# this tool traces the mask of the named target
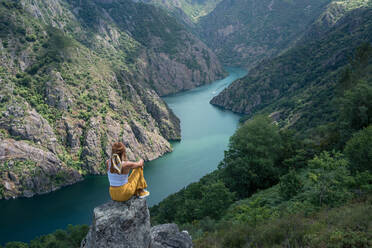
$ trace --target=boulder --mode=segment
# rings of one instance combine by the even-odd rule
[[[93,216],[93,222],[87,235],[81,244],[81,248],[100,248],[98,247],[112,248],[186,248],[192,247],[192,241],[190,235],[186,232],[180,232],[176,224],[165,224],[157,226],[151,228],[150,223],[150,216],[148,207],[145,199],[140,199],[137,197],[133,197],[125,202],[119,202],[111,201],[95,208]]]
[[[94,210],[93,223],[86,238],[82,242],[82,247],[87,248],[105,247],[106,248],[132,248],[149,247],[150,243],[150,216],[145,199],[132,198],[125,202],[119,202],[111,201],[95,208]]]
[[[150,232],[151,234],[151,244],[150,248],[175,248],[173,247],[182,248],[191,248],[192,246],[192,241],[190,236],[187,231],[184,231],[180,232],[177,225],[175,224],[162,224],[164,225],[159,225],[152,227]]]

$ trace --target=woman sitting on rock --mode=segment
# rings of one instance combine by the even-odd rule
[[[125,145],[121,142],[117,142],[112,145],[112,154],[111,158],[107,162],[107,172],[110,185],[109,193],[113,201],[126,201],[130,199],[133,195],[137,195],[141,198],[146,198],[150,193],[144,188],[147,188],[147,184],[144,178],[143,171],[143,166],[144,162],[142,158],[139,162],[131,162],[127,160]],[[131,168],[133,170],[129,177],[128,176]]]

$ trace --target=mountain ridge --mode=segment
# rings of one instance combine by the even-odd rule
[[[328,28],[320,37],[301,42],[278,57],[264,61],[251,70],[246,77],[235,82],[211,100],[212,104],[240,113],[250,116],[258,112],[263,112],[274,115],[276,120],[284,126],[294,125],[301,129],[318,126],[327,119],[322,120],[322,110],[331,111],[328,106],[311,113],[310,109],[316,105],[325,107],[327,99],[334,96],[335,82],[338,78],[339,72],[347,63],[355,48],[359,46],[364,42],[371,42],[372,36],[371,23],[367,15],[371,13],[371,8],[360,8],[351,11]],[[318,120],[312,122],[308,119]]]
[[[149,3],[155,5],[160,6],[166,9],[182,20],[186,24],[190,26],[194,26],[194,23],[197,23],[201,17],[208,15],[222,0],[135,0],[133,1]]]
[[[200,19],[200,26],[203,31],[200,35],[211,47],[216,53],[224,64],[242,66],[249,69],[254,67],[258,63],[266,58],[274,57],[284,50],[290,47],[292,41],[302,34],[306,29],[319,15],[331,0],[324,0],[310,1],[306,0],[294,1],[272,0],[257,1],[255,0],[224,0],[208,15]]]

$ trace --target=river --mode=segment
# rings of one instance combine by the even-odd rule
[[[225,78],[204,86],[163,98],[181,121],[181,141],[172,143],[173,151],[156,160],[145,163],[144,174],[149,186],[150,195],[148,199],[149,206],[153,205],[192,182],[196,181],[206,174],[216,169],[218,164],[222,159],[228,144],[229,138],[236,130],[240,116],[230,112],[222,110],[211,105],[209,101],[233,81],[246,75],[246,71],[238,68],[226,68],[230,75]],[[36,196],[29,198],[21,198],[13,200],[0,200],[0,245],[13,240],[27,242],[40,235],[53,232],[57,229],[64,229],[69,224],[91,224],[93,208],[109,200],[107,176],[88,176],[84,181],[48,194]]]

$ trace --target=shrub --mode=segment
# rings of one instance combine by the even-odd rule
[[[78,225],[74,226],[72,225],[68,225],[67,230],[57,230],[53,233],[39,237],[35,239],[30,242],[30,248],[38,248],[59,247],[63,247],[76,248],[80,247],[80,244],[82,240],[86,235],[89,229],[88,225]]]
[[[292,170],[287,174],[285,175],[280,178],[280,189],[279,191],[281,196],[286,199],[289,199],[296,195],[302,190],[303,186],[303,185],[298,176],[294,170]]]
[[[34,63],[34,64],[30,66],[27,70],[28,73],[32,75],[36,74],[40,68],[41,66],[41,64],[39,63]]]
[[[309,166],[311,169],[308,175],[310,178],[310,185],[307,185],[307,191],[305,194],[312,203],[317,206],[327,205],[334,206],[344,202],[352,196],[348,188],[353,184],[353,180],[348,169],[348,161],[344,158],[343,154],[334,152],[332,154],[328,152],[324,152],[309,161]]]
[[[360,194],[363,193],[368,192],[372,192],[372,174],[368,171],[363,171],[365,172],[358,173],[354,176],[355,180],[355,182],[354,186],[357,190],[355,191]]]
[[[26,243],[20,242],[10,242],[6,244],[5,247],[6,248],[28,248],[28,245]]]
[[[25,76],[19,80],[19,81],[22,86],[29,87],[31,86],[32,79],[31,76],[27,75]]]
[[[8,46],[8,41],[7,40],[3,40],[2,43],[4,48],[7,48]]]
[[[345,94],[341,101],[341,105],[340,118],[339,118],[341,137],[345,140],[349,139],[352,133],[368,126],[372,123],[372,86],[365,81],[360,81],[351,89],[345,92]]]
[[[244,246],[248,241],[248,237],[247,232],[251,230],[247,227],[248,226],[242,225],[240,226],[234,227],[234,229],[229,232],[227,232],[227,234],[223,236],[223,240],[222,243],[223,247],[236,248],[240,248]]]
[[[26,38],[26,41],[31,42],[37,41],[36,40],[36,36],[34,34],[26,36],[25,40]]]
[[[350,169],[353,173],[367,171],[372,172],[372,124],[366,128],[354,134],[352,138],[347,142],[345,149],[345,153],[350,163]]]
[[[223,219],[234,221],[232,222],[244,223],[254,227],[259,223],[272,217],[276,215],[274,211],[268,207],[261,203],[261,200],[258,196],[256,199],[252,199],[247,203],[234,205],[229,209],[228,214]]]
[[[194,241],[195,247],[211,247],[215,248],[230,247],[327,247],[353,247],[364,248],[371,247],[372,243],[372,222],[371,199],[370,196],[364,201],[353,203],[349,203],[342,207],[332,209],[326,208],[314,214],[310,215],[299,212],[292,214],[281,212],[280,216],[258,222],[255,227],[246,223],[237,222],[222,222],[215,224],[215,230],[207,232]]]
[[[284,214],[281,218],[274,219],[268,223],[261,223],[257,228],[251,235],[254,243],[258,247],[274,247],[275,245],[279,245],[282,247],[304,247],[303,240],[304,235],[309,232],[308,221],[300,214],[288,215]]]

